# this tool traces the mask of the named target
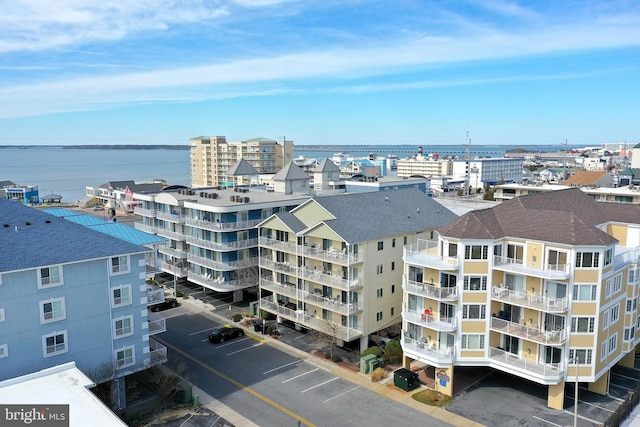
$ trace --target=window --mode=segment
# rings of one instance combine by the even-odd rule
[[[607,311],[606,310],[603,314],[602,329],[604,330],[608,328],[609,324],[609,312]]]
[[[8,346],[7,344],[3,344],[1,345],[0,346],[0,358],[3,358],[8,357]]]
[[[383,250],[384,244],[384,242],[383,241],[379,241],[377,244],[377,249],[380,250],[378,251]]]
[[[60,265],[51,267],[41,268],[39,271],[39,288],[58,286],[62,285],[62,278]]]
[[[485,349],[485,336],[477,334],[462,334],[462,349],[474,350],[481,349]]]
[[[129,271],[128,261],[128,257],[126,256],[121,256],[119,257],[115,257],[111,258],[111,272],[114,274],[121,273],[125,273]]]
[[[633,270],[629,270],[629,274],[628,279],[629,282],[636,282],[640,278],[639,269],[631,269]]]
[[[376,319],[377,321],[381,321],[383,318],[383,312],[381,311],[376,313]]]
[[[392,284],[391,287],[391,293],[394,294],[395,292],[395,284]]]
[[[599,252],[590,253],[592,252],[578,252],[576,255],[576,267],[581,268],[597,268],[599,265]]]
[[[617,349],[618,333],[616,333],[610,337],[609,340],[609,354],[610,354],[616,351]]]
[[[112,305],[114,307],[124,306],[131,304],[131,285],[125,285],[123,286],[116,287],[112,289],[113,298]]]
[[[52,299],[45,301],[40,301],[41,323],[47,323],[65,319],[66,318],[65,307],[65,301],[64,297],[60,298]]]
[[[578,301],[592,301],[596,300],[597,285],[591,284],[582,284],[580,285],[574,285],[573,290],[573,300]]]
[[[378,265],[377,268],[377,274],[382,274],[383,272],[383,265]]]
[[[133,334],[132,319],[132,315],[127,317],[120,318],[113,321],[114,331],[114,337],[117,338],[128,336]]]
[[[382,298],[383,296],[383,288],[378,288],[376,294],[377,294],[377,298]]]
[[[403,238],[403,245],[405,245],[406,246],[408,242],[408,238],[409,237],[405,236]]]
[[[619,274],[614,277],[613,278],[613,293],[615,293],[619,292],[622,288],[622,274]]]
[[[393,260],[391,263],[391,270],[394,271],[395,271],[395,263]]]
[[[630,327],[632,328],[625,328],[624,331],[624,341],[629,341],[634,339],[635,333],[635,327]]]
[[[608,349],[608,345],[607,341],[605,341],[601,343],[601,360],[604,360],[606,357],[608,353],[607,351]]]
[[[613,254],[612,249],[609,249],[605,251],[604,256],[604,265],[610,265],[612,262],[613,258]]]
[[[52,334],[43,336],[43,352],[44,357],[48,357],[68,352],[67,351],[67,334],[66,330],[61,332],[55,332]]]
[[[593,317],[572,317],[571,322],[571,333],[594,333],[595,318]]]
[[[610,318],[611,324],[613,324],[619,320],[619,305],[616,305],[611,308],[611,314]]]
[[[5,310],[4,308],[0,308],[0,322],[6,321],[5,320]]]
[[[612,295],[612,279],[607,279],[605,283],[605,297],[608,298]]]
[[[441,287],[455,287],[457,284],[457,277],[458,276],[445,273],[441,273],[440,279],[440,283]]]
[[[463,319],[486,319],[486,305],[464,304],[463,307]]]
[[[573,365],[577,364],[575,362],[576,357],[578,360],[580,365],[586,365],[584,364],[590,365],[592,362],[592,349],[569,349],[569,364]]]
[[[471,259],[480,260],[478,259],[486,260],[488,257],[488,246],[484,245],[466,245],[465,248],[465,259]]]
[[[463,287],[465,291],[486,291],[487,287],[487,276],[464,276],[464,282]]]
[[[636,297],[632,299],[627,299],[626,304],[626,312],[629,313],[630,313],[636,310],[637,308],[637,297]]]
[[[392,240],[392,247],[395,248],[396,246],[396,240],[394,237]]]
[[[393,317],[395,314],[395,307],[391,307],[390,310],[390,315]]]
[[[130,346],[131,347],[126,347],[116,351],[116,368],[121,369],[135,364],[134,347]]]

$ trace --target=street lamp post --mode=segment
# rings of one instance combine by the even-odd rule
[[[570,360],[575,364],[575,381],[574,404],[574,422],[572,426],[577,427],[578,417],[578,392],[579,382],[578,378],[579,368],[579,359],[577,356]]]

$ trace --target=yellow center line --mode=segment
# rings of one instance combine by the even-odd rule
[[[307,420],[288,409],[250,388],[245,386],[234,379],[226,375],[180,349],[160,338],[156,336],[153,338],[162,344],[205,369],[231,383],[248,393],[256,397],[275,408],[288,415],[309,427],[317,427],[313,423]]]

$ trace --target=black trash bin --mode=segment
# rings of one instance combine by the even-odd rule
[[[394,371],[394,386],[406,391],[410,391],[420,386],[419,378],[417,373],[411,371],[405,368],[402,368]]]
[[[254,325],[254,331],[257,332],[263,332],[263,323],[265,322],[261,321],[263,322],[255,322]]]

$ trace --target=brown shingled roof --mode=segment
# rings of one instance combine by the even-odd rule
[[[608,173],[607,171],[577,171],[575,174],[563,182],[564,185],[576,185],[580,186],[589,185],[595,185],[602,177]]]

